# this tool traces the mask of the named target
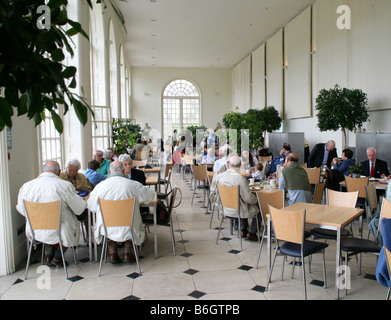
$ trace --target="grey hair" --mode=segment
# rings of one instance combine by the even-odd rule
[[[58,174],[59,174],[61,170],[59,165],[58,162],[54,161],[49,161],[43,165],[43,172],[52,172]]]
[[[234,155],[232,155],[229,159],[230,166],[235,168],[239,168],[241,165],[241,158],[236,154]]]
[[[372,150],[377,154],[377,150],[373,147],[369,147],[366,152],[368,154],[369,151]]]
[[[124,161],[131,160],[131,159],[130,155],[125,153],[126,154],[122,154],[118,157],[118,161],[122,162]]]
[[[123,163],[119,161],[115,161],[110,164],[110,172],[113,173],[123,173],[124,170]]]
[[[81,165],[79,161],[80,160],[74,159],[70,159],[66,162],[65,167],[66,170],[70,165],[73,166],[77,167],[78,171],[79,169],[80,171]]]
[[[103,156],[103,152],[104,151],[100,150],[97,149],[93,151],[93,153],[97,153],[101,156]]]

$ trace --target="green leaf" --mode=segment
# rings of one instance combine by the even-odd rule
[[[89,36],[87,34],[82,28],[81,24],[78,22],[70,20],[66,21],[71,25],[76,32],[75,34],[79,33],[85,37],[85,38],[89,40]]]
[[[11,105],[5,98],[1,97],[0,98],[0,118],[4,123],[6,125],[10,128],[12,127],[12,122],[11,118],[13,115],[13,109]]]
[[[53,60],[54,61],[58,62],[64,60],[65,58],[65,56],[62,50],[58,48],[56,49],[51,52],[51,56]]]
[[[52,120],[57,131],[58,131],[61,135],[63,131],[63,124],[61,119],[59,115],[53,110],[51,110],[51,114]]]

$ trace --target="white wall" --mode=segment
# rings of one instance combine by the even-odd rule
[[[138,67],[131,69],[132,85],[131,117],[143,128],[145,123],[148,123],[152,128],[162,132],[162,94],[165,86],[170,82],[179,78],[190,80],[199,88],[201,95],[201,125],[214,129],[217,122],[221,122],[223,115],[231,110],[231,69],[204,69],[170,68],[144,68]]]

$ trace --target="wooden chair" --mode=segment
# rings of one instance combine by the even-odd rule
[[[373,241],[366,239],[350,237],[341,238],[341,251],[345,252],[345,262],[346,268],[348,265],[348,257],[356,254],[357,260],[357,274],[361,274],[361,254],[364,253],[369,253],[379,255],[381,250],[381,247],[377,241]],[[384,197],[381,210],[378,230],[376,239],[377,239],[381,230],[381,222],[383,218],[391,219],[391,202]],[[347,295],[347,288],[345,288],[346,293]],[[357,255],[360,255],[358,259]]]
[[[138,253],[133,239],[134,239],[132,228],[134,215],[134,211],[136,202],[134,197],[130,198],[122,200],[107,200],[99,198],[99,203],[100,209],[102,216],[103,225],[104,229],[104,236],[103,240],[101,257],[100,262],[98,276],[102,275],[101,274],[101,270],[103,258],[107,249],[107,239],[110,239],[111,236],[108,228],[115,227],[128,227],[130,231],[129,232],[129,236],[121,240],[124,242],[128,240],[132,241],[133,248],[140,277],[141,275],[141,269],[140,269]]]
[[[171,178],[172,172],[172,167],[173,167],[172,163],[166,163],[165,168],[165,172],[164,179],[160,179],[160,183],[161,185],[165,185],[165,189],[168,190],[168,184],[170,188],[172,188],[171,183],[169,178]]]
[[[372,216],[378,213],[379,209],[376,191],[375,183],[370,183],[365,187],[366,193],[366,202],[367,206],[366,215],[367,224],[369,224],[370,219],[371,221]],[[368,230],[368,238],[369,240],[370,230]]]
[[[234,210],[237,214],[227,215],[230,219],[238,218],[238,230],[240,241],[240,247],[242,251],[242,243],[241,228],[240,223],[241,225],[240,206],[240,190],[239,186],[226,186],[218,184],[217,185],[220,199],[222,207],[223,207],[222,214],[218,231],[216,242],[217,245],[220,236],[221,228],[224,218],[227,214],[225,209],[229,209]]]
[[[264,164],[265,163],[267,163],[271,161],[272,160],[272,156],[271,155],[269,156],[259,157],[259,161]]]
[[[327,182],[320,183],[319,181],[315,186],[313,201],[314,204],[321,204],[326,183]]]
[[[147,152],[145,151],[136,151],[137,160],[142,161],[146,161],[147,157]]]
[[[350,208],[355,208],[357,203],[358,191],[354,192],[343,192],[335,191],[330,189],[326,189],[326,201],[328,205],[333,206],[343,207]],[[314,237],[321,238],[327,240],[337,240],[337,233],[335,230],[331,230],[320,228],[314,228],[309,231]],[[345,229],[341,230],[341,236],[344,237],[351,235],[351,232]]]
[[[204,194],[204,200],[202,208],[206,207],[205,206],[206,191],[209,190],[209,185],[207,182],[207,175],[206,164],[202,165],[191,165],[191,170],[193,173],[194,184],[192,200],[191,205],[193,205],[194,196],[197,189],[203,190]]]
[[[367,186],[369,182],[369,177],[358,178],[354,178],[347,176],[345,176],[346,187],[348,192],[360,191],[359,192],[358,199],[356,206],[358,206],[365,209],[365,207],[366,191],[365,186]]]
[[[308,175],[310,183],[311,184],[313,185],[319,183],[320,177],[320,168],[304,168],[306,171]]]
[[[145,167],[146,165],[146,161],[133,160],[132,163],[132,167],[136,167],[138,168],[141,170],[144,168],[140,168],[138,167]]]
[[[269,206],[270,213],[275,236],[277,240],[277,245],[275,249],[274,256],[267,282],[266,291],[268,289],[278,249],[284,256],[290,256],[294,258],[293,267],[296,263],[296,259],[300,259],[302,268],[302,272],[304,292],[304,298],[307,299],[305,268],[304,258],[318,252],[322,253],[324,281],[324,287],[326,287],[326,275],[324,250],[328,247],[327,243],[304,240],[304,231],[306,212],[305,210],[299,211],[290,211],[289,214],[285,211],[280,210]],[[282,272],[282,278],[283,276],[285,259],[284,257]],[[284,241],[284,243],[280,246],[278,241]]]
[[[52,244],[54,243],[45,237],[45,232],[40,231],[52,231],[57,235],[66,278],[68,278],[67,270],[64,255],[61,236],[61,200],[51,202],[41,203],[23,200],[26,212],[27,226],[30,230],[32,235],[32,240],[30,242],[24,280],[26,280],[28,272],[33,244],[35,241],[42,243],[42,262],[43,264],[44,252],[44,244]],[[74,248],[72,248],[74,257],[75,264],[76,264],[76,260]]]
[[[269,214],[269,205],[275,208],[280,209],[284,208],[285,202],[285,194],[284,190],[279,190],[279,191],[268,193],[261,191],[256,192],[258,203],[260,209],[262,221],[263,231],[261,237],[261,241],[256,264],[256,268],[258,268],[260,258],[264,239],[266,235],[267,227],[267,214]]]
[[[193,156],[188,154],[184,154],[183,159],[184,166],[183,164],[182,169],[182,173],[183,179],[186,172],[192,172],[191,167],[193,164]],[[193,177],[190,178],[193,179]],[[192,180],[191,183],[192,185]]]

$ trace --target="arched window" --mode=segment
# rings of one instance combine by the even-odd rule
[[[165,87],[163,94],[163,132],[165,140],[170,135],[172,135],[173,130],[177,129],[179,133],[181,128],[185,129],[186,127],[194,125],[200,125],[200,93],[196,86],[190,81],[183,79],[179,79],[171,82]]]

